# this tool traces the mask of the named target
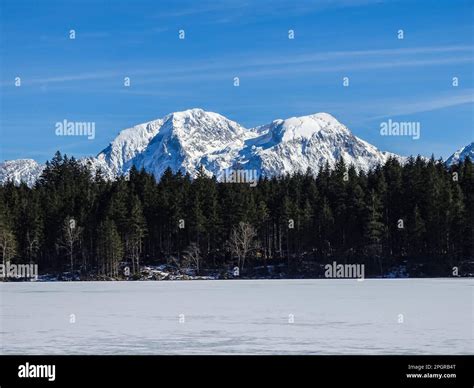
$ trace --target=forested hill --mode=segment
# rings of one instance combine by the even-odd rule
[[[4,262],[38,264],[40,273],[70,271],[114,277],[120,277],[123,263],[127,262],[135,273],[145,264],[172,263],[178,267],[193,267],[201,273],[211,270],[224,270],[239,265],[243,274],[252,272],[255,267],[279,264],[285,275],[312,276],[320,264],[336,261],[343,263],[364,263],[369,276],[385,276],[390,269],[401,265],[413,268],[426,266],[425,276],[449,276],[453,266],[467,266],[473,261],[474,237],[474,176],[473,165],[469,158],[450,167],[432,159],[412,158],[403,166],[394,158],[367,173],[357,171],[340,160],[333,170],[326,166],[315,178],[310,172],[270,179],[260,178],[255,186],[244,183],[222,183],[201,173],[195,179],[167,169],[158,183],[152,175],[132,168],[129,175],[112,181],[105,180],[99,173],[93,177],[87,167],[70,158],[57,153],[33,187],[8,183],[0,186],[0,252]]]

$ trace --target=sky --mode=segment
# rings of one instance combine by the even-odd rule
[[[445,158],[474,140],[474,2],[470,0],[326,0],[310,1],[296,0],[146,1],[100,0],[64,1],[0,0],[0,160],[31,158],[41,162],[51,158],[56,150],[78,157],[96,155],[123,129],[162,117],[168,113],[197,107],[219,113],[249,128],[283,118],[326,112],[334,116],[357,136],[383,150],[405,155],[425,155]],[[84,136],[57,136],[55,124],[64,120],[95,123],[95,139]],[[420,139],[409,136],[381,136],[381,124],[388,121],[420,123]],[[130,77],[130,86],[124,86],[125,77]],[[344,86],[344,77],[348,77],[349,85]],[[235,86],[235,77],[239,77],[239,86]],[[289,39],[291,29],[295,39]]]

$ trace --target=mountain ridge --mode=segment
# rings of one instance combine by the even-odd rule
[[[144,169],[159,179],[167,168],[195,176],[201,166],[206,174],[219,176],[228,169],[251,169],[257,174],[271,177],[289,173],[304,172],[309,168],[316,173],[327,163],[332,167],[341,156],[347,165],[352,164],[358,170],[366,171],[384,162],[391,156],[403,161],[405,157],[388,152],[381,151],[371,144],[355,136],[349,129],[330,114],[322,112],[304,116],[273,120],[269,123],[248,129],[218,113],[205,111],[199,107],[183,111],[170,113],[164,117],[121,130],[111,142],[94,157],[86,157],[79,160],[82,164],[87,164],[94,173],[100,169],[106,179],[113,179],[118,176],[127,174],[132,165],[139,169]],[[23,181],[30,186],[38,179],[44,167],[31,159],[19,159],[0,163],[0,183],[12,180],[17,184]]]

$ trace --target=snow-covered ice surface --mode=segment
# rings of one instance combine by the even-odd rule
[[[94,282],[6,283],[0,284],[0,347],[2,354],[473,354],[473,279],[373,279],[360,282],[356,280],[260,280],[129,282]],[[70,323],[71,314],[75,314],[75,323]],[[184,315],[184,323],[180,323],[180,314]]]

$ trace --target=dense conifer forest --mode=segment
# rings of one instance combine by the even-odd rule
[[[448,169],[441,161],[412,158],[402,166],[395,158],[367,173],[360,173],[340,160],[333,170],[326,166],[315,177],[311,172],[275,178],[260,178],[255,188],[245,183],[222,183],[200,172],[196,178],[167,170],[158,183],[151,174],[132,168],[128,176],[107,182],[98,171],[94,176],[86,166],[58,152],[48,164],[39,181],[32,187],[10,183],[0,186],[0,253],[4,262],[38,264],[40,273],[77,272],[83,274],[120,278],[124,262],[135,275],[143,265],[166,263],[181,268],[193,268],[196,272],[225,271],[239,265],[242,275],[255,273],[256,269],[271,265],[282,269],[284,276],[317,276],[320,265],[334,261],[345,263],[364,263],[370,276],[384,276],[393,268],[403,266],[411,269],[410,275],[419,273],[426,276],[450,276],[453,266],[468,267],[473,258],[474,240],[474,174],[472,162],[468,159]]]

